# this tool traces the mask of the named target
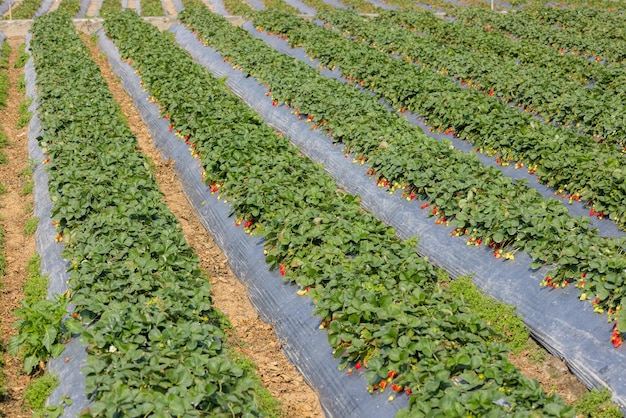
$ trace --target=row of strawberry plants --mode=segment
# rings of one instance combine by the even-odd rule
[[[380,18],[385,21],[393,22],[413,31],[429,35],[446,42],[447,44],[462,47],[473,51],[494,53],[501,57],[517,59],[521,64],[530,64],[539,67],[549,67],[557,77],[573,80],[583,85],[593,85],[593,88],[609,88],[614,89],[620,86],[615,82],[624,78],[625,70],[619,66],[613,66],[609,67],[595,60],[590,60],[578,55],[564,53],[564,50],[558,50],[549,46],[530,40],[513,38],[509,33],[501,33],[486,25],[481,27],[472,25],[455,20],[448,20],[437,18],[431,13],[423,11],[406,11],[386,11],[381,14]]]
[[[254,22],[267,30],[289,36],[290,45],[303,46],[309,55],[315,57],[325,66],[338,67],[343,75],[376,93],[399,110],[407,109],[424,117],[434,129],[454,134],[491,154],[498,154],[501,162],[517,161],[527,164],[529,171],[538,173],[540,180],[562,193],[566,190],[573,198],[589,202],[595,212],[610,216],[622,229],[626,223],[626,208],[622,204],[626,197],[626,172],[620,169],[621,156],[613,146],[598,144],[567,129],[541,123],[532,116],[519,112],[495,98],[472,89],[464,89],[446,75],[439,74],[427,68],[402,61],[381,53],[371,46],[353,41],[338,33],[290,15],[268,12],[255,14]]]
[[[164,16],[165,12],[161,0],[141,0],[141,12],[142,16]]]
[[[86,393],[94,400],[89,413],[109,416],[163,414],[175,416],[195,416],[209,413],[213,416],[255,416],[260,413],[249,376],[228,357],[224,343],[223,318],[212,306],[210,286],[191,247],[186,243],[179,224],[165,205],[145,159],[137,150],[137,141],[124,122],[100,72],[76,32],[69,16],[61,11],[36,18],[33,27],[32,53],[37,75],[38,107],[43,133],[37,140],[45,153],[51,198],[54,204],[51,215],[58,231],[56,239],[64,244],[63,258],[68,260],[74,320],[67,324],[82,337],[88,348],[87,366],[83,369]]]
[[[604,9],[589,7],[559,8],[543,6],[544,7],[529,8],[526,12],[528,16],[546,23],[585,34],[589,33],[603,36],[609,38],[626,40],[626,28],[624,24],[625,15],[624,10]]]
[[[469,414],[496,416],[509,413],[523,415],[539,409],[546,416],[572,414],[557,398],[546,397],[535,383],[524,378],[504,357],[504,347],[490,341],[493,331],[437,283],[437,271],[426,261],[418,257],[413,243],[398,241],[393,230],[360,208],[358,198],[339,191],[333,180],[322,168],[305,157],[282,136],[273,131],[250,109],[168,38],[129,11],[105,19],[106,34],[113,39],[122,54],[138,71],[144,84],[181,139],[187,141],[193,154],[202,162],[204,180],[213,191],[229,201],[236,218],[251,233],[264,237],[268,263],[288,280],[298,283],[314,301],[336,357],[341,358],[342,367],[366,368],[371,390],[404,392],[410,396],[410,408],[398,416],[435,416]],[[231,26],[221,17],[216,30],[221,33]]]
[[[606,38],[599,34],[582,34],[561,29],[547,24],[543,24],[530,17],[524,10],[503,15],[476,8],[459,8],[456,12],[456,17],[463,22],[511,34],[516,37],[536,41],[578,55],[578,54],[591,58],[600,58],[615,64],[623,64],[626,60],[626,41]]]
[[[76,16],[80,12],[81,6],[81,1],[79,0],[62,0],[58,6],[58,10],[60,10],[64,11],[72,16]]]
[[[504,58],[491,53],[469,51],[462,47],[449,46],[443,41],[411,33],[383,19],[368,20],[348,11],[323,13],[319,18],[343,32],[375,46],[380,51],[400,55],[407,60],[455,77],[466,85],[508,102],[513,102],[528,112],[539,113],[543,119],[560,125],[564,124],[583,134],[600,141],[623,146],[626,135],[626,123],[614,115],[626,113],[626,108],[621,97],[610,90],[590,89],[576,82],[554,76],[550,68],[531,65],[522,65],[513,58]]]
[[[42,0],[24,0],[12,9],[11,18],[15,20],[20,19],[31,19],[37,11],[41,5]],[[9,19],[8,13],[4,18]]]
[[[276,104],[283,102],[314,125],[328,130],[334,141],[343,143],[347,151],[355,153],[357,161],[368,163],[379,184],[393,189],[404,188],[407,199],[418,197],[429,200],[423,205],[440,222],[458,226],[453,235],[469,234],[472,243],[490,245],[497,257],[512,255],[508,250],[524,249],[538,261],[535,265],[559,263],[546,281],[549,286],[564,286],[570,283],[579,285],[586,294],[597,296],[594,303],[598,312],[609,310],[610,319],[615,317],[625,292],[624,271],[626,264],[624,240],[599,237],[584,218],[571,218],[566,208],[555,200],[542,198],[539,193],[507,178],[494,168],[486,168],[473,156],[453,149],[448,143],[429,138],[400,115],[389,111],[374,98],[346,84],[327,79],[308,66],[278,53],[242,29],[222,27],[219,18],[207,11],[193,10],[181,14],[182,21],[198,33],[203,41],[219,49],[223,55],[268,86]],[[620,317],[620,329],[626,329],[626,315]],[[263,13],[264,18],[269,19],[273,15],[285,21],[281,15]],[[398,84],[409,84],[411,79],[404,79]]]

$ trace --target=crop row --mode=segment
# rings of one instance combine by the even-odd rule
[[[594,89],[616,91],[616,94],[623,92],[620,88],[626,76],[626,72],[622,66],[607,66],[596,60],[591,60],[581,56],[567,53],[536,41],[514,38],[509,34],[502,33],[494,30],[488,26],[482,27],[462,23],[458,20],[451,21],[444,19],[437,18],[431,13],[420,11],[405,11],[400,12],[390,11],[381,14],[380,19],[384,21],[393,22],[413,31],[439,39],[449,45],[457,46],[471,51],[492,53],[502,58],[511,58],[519,61],[520,65],[532,65],[539,68],[545,67],[550,68],[555,77],[571,80]]]
[[[210,286],[192,249],[186,243],[176,218],[166,208],[146,160],[137,150],[137,141],[121,117],[120,112],[88,51],[77,34],[67,13],[55,12],[35,19],[31,47],[37,75],[38,107],[43,133],[37,140],[45,153],[50,193],[54,205],[51,215],[58,231],[56,239],[64,244],[63,257],[68,261],[72,302],[75,306],[73,317],[83,325],[74,327],[88,347],[87,365],[83,370],[87,395],[93,400],[90,414],[112,416],[145,416],[151,414],[179,416],[197,416],[208,410],[214,416],[259,414],[250,379],[226,354],[222,318],[212,307]]]
[[[536,41],[577,55],[580,54],[589,58],[600,58],[614,64],[623,64],[626,59],[626,40],[605,38],[602,34],[582,34],[575,31],[569,31],[547,24],[542,24],[531,17],[523,10],[505,15],[498,14],[476,8],[458,8],[455,15],[461,22],[496,30],[510,34],[516,37]]]
[[[473,27],[440,21],[439,25],[451,27],[447,32],[456,32],[455,45],[449,45],[447,41],[402,30],[391,21],[398,21],[404,24],[405,15],[411,16],[416,13],[386,13],[379,18],[370,21],[349,13],[326,13],[320,17],[339,30],[370,44],[383,52],[398,54],[408,60],[453,76],[465,84],[492,96],[496,96],[507,102],[513,102],[528,112],[539,113],[544,120],[567,126],[596,140],[623,146],[626,133],[626,123],[619,116],[626,112],[623,98],[611,88],[588,87],[589,80],[579,82],[571,79],[571,73],[563,74],[560,70],[569,71],[569,67],[563,67],[553,60],[531,61],[526,57],[527,63],[521,63],[517,57],[508,53],[503,57],[491,51],[483,51],[480,43],[483,39],[492,37],[491,33]],[[525,43],[525,50],[542,49],[541,45]],[[518,43],[503,36],[499,36],[500,40]],[[465,44],[474,44],[474,49],[467,49]],[[550,58],[564,56],[555,52]],[[548,58],[540,54],[538,58]]]
[[[161,0],[141,0],[141,12],[142,16],[164,16],[165,12]]]
[[[267,30],[287,35],[292,46],[303,46],[308,54],[316,58],[325,66],[338,67],[344,76],[375,92],[398,110],[407,109],[427,119],[433,129],[453,134],[492,155],[498,153],[501,162],[521,161],[545,183],[562,193],[568,193],[575,199],[590,202],[596,212],[609,216],[622,227],[626,224],[626,208],[621,204],[626,198],[626,172],[621,171],[621,154],[611,146],[597,144],[567,129],[541,123],[531,115],[524,114],[494,98],[472,89],[463,89],[447,76],[388,56],[365,44],[354,42],[334,31],[327,30],[297,17],[264,18],[268,13],[256,14],[255,21]],[[350,15],[346,12],[340,12],[344,22]]]
[[[12,19],[31,19],[37,11],[41,5],[42,0],[24,0],[11,10]],[[8,13],[5,17],[5,20],[9,18]]]
[[[626,28],[624,25],[625,14],[623,9],[619,10],[587,7],[569,8],[545,7],[530,8],[526,11],[526,15],[549,25],[556,25],[564,29],[573,30],[582,34],[591,34],[605,38],[626,40]]]
[[[393,230],[359,207],[359,199],[337,189],[333,180],[322,168],[305,157],[284,137],[271,130],[258,116],[194,61],[168,37],[139,19],[135,13],[128,11],[105,19],[106,34],[113,39],[121,53],[139,72],[142,82],[182,140],[188,141],[191,152],[202,162],[204,180],[213,191],[229,201],[236,219],[248,232],[264,237],[268,263],[288,280],[296,282],[313,300],[336,357],[341,359],[341,367],[365,368],[371,390],[403,392],[410,396],[410,410],[401,411],[399,416],[434,416],[470,413],[497,417],[504,412],[527,414],[536,409],[547,415],[568,415],[572,412],[555,398],[547,397],[534,382],[526,379],[506,360],[504,346],[491,341],[494,332],[437,282],[437,271],[426,261],[418,257],[413,243],[398,241]],[[232,27],[224,18],[216,18],[214,29],[225,36],[232,36]],[[182,14],[194,13],[186,8]]]
[[[402,189],[406,198],[427,198],[430,213],[438,219],[437,223],[448,223],[457,226],[454,235],[468,234],[472,243],[490,245],[497,257],[511,257],[513,252],[520,248],[531,254],[539,265],[558,263],[547,282],[551,286],[577,284],[592,298],[598,296],[594,303],[598,312],[609,310],[610,319],[614,317],[624,291],[624,240],[603,238],[588,228],[588,220],[570,217],[565,207],[554,199],[544,199],[537,192],[507,178],[494,168],[486,168],[473,156],[455,150],[447,143],[429,138],[400,115],[389,111],[374,98],[349,85],[325,78],[314,69],[278,53],[243,30],[219,26],[219,18],[199,10],[181,14],[182,21],[198,33],[203,41],[218,49],[229,60],[267,85],[276,103],[283,102],[315,126],[328,130],[335,142],[344,144],[347,152],[353,152],[357,161],[368,163],[380,186],[388,186],[391,190]],[[275,12],[265,12],[261,15],[266,22],[275,17],[274,24],[289,22],[290,26],[299,25],[299,19]],[[397,84],[409,84],[411,79],[402,79]],[[386,74],[390,77],[395,73],[391,71]]]

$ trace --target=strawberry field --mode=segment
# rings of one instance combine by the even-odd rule
[[[363,1],[343,8],[311,0],[305,6],[319,12],[309,19],[296,15],[300,2],[250,3],[227,1],[218,8],[236,11],[248,20],[241,28],[201,3],[186,2],[169,33],[160,31],[132,10],[103,12],[102,27],[95,36],[163,153],[174,160],[196,215],[216,238],[263,318],[274,326],[287,354],[317,393],[327,416],[537,416],[574,417],[576,410],[511,364],[506,340],[449,281],[468,275],[483,292],[515,307],[534,337],[565,362],[587,387],[607,387],[620,408],[626,403],[619,365],[626,360],[622,345],[626,324],[626,172],[623,165],[626,118],[623,90],[623,9],[534,6],[501,15],[478,6],[452,7],[436,0],[419,5],[389,1],[384,9]],[[71,415],[82,411],[94,416],[274,416],[262,400],[253,371],[232,355],[228,317],[214,307],[211,287],[175,216],[168,210],[150,167],[69,15],[63,10],[36,17],[31,30],[28,83],[35,105],[30,137],[37,150],[31,157],[44,175],[36,186],[47,190],[50,213],[41,215],[40,232],[52,225],[55,232],[43,240],[59,254],[58,260],[42,260],[57,286],[50,299],[22,305],[8,352],[23,359],[26,373],[42,373],[50,357],[55,371],[74,358],[65,344],[79,345],[80,372],[62,380],[47,413]],[[140,10],[157,16],[160,5],[144,2]],[[425,7],[446,9],[445,20]]]

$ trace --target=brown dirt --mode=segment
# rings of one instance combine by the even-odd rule
[[[53,0],[53,1],[49,10],[48,13],[52,12],[58,9],[58,8],[60,4],[60,0]]]
[[[578,379],[575,375],[570,372],[565,362],[548,353],[532,340],[530,342],[534,348],[529,350],[525,350],[518,354],[509,354],[509,360],[522,371],[525,376],[537,380],[541,385],[545,392],[549,394],[557,393],[566,403],[571,405],[581,398],[588,390]]]
[[[246,290],[230,270],[225,256],[195,216],[194,212],[183,192],[173,167],[173,161],[164,162],[154,146],[146,128],[132,102],[113,73],[106,59],[88,37],[84,36],[84,40],[90,47],[93,57],[99,65],[116,101],[119,103],[131,129],[138,139],[139,147],[142,153],[155,164],[154,172],[161,190],[165,196],[165,202],[181,223],[186,239],[200,257],[202,266],[211,278],[214,306],[226,314],[234,327],[232,336],[239,350],[257,364],[260,377],[273,396],[282,402],[282,412],[284,417],[304,418],[324,416],[316,394],[305,382],[300,374],[284,355],[273,331],[272,327],[262,322],[248,299]]]
[[[177,12],[174,3],[170,0],[164,0],[165,9],[167,16],[177,16]]]
[[[9,338],[17,333],[11,326],[17,320],[11,311],[20,306],[20,302],[23,298],[23,286],[26,279],[26,262],[35,252],[34,237],[24,235],[25,221],[32,216],[32,196],[21,196],[21,191],[29,179],[18,174],[28,167],[28,158],[26,128],[17,129],[18,107],[24,96],[16,90],[18,79],[23,70],[12,68],[18,54],[18,47],[23,42],[22,38],[8,40],[11,47],[8,73],[11,83],[7,108],[0,111],[0,124],[8,138],[8,145],[4,150],[8,157],[8,164],[0,166],[0,182],[9,190],[7,194],[0,196],[0,226],[5,233],[4,251],[7,262],[6,275],[1,279],[0,296],[0,328],[2,344],[5,348]],[[33,415],[26,412],[23,400],[23,393],[29,381],[29,377],[24,374],[22,359],[10,356],[5,352],[3,356],[5,363],[3,370],[6,380],[6,387],[8,391],[8,397],[0,402],[0,415],[10,417],[27,417]]]
[[[98,13],[99,8],[100,6],[99,2],[95,0],[91,0],[89,5],[85,14],[86,17],[95,17]]]

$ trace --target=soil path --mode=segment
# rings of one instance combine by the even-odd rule
[[[48,13],[52,12],[56,10],[57,10],[60,4],[61,0],[53,0],[53,1],[49,10],[48,9]]]
[[[210,1],[206,0],[203,0],[203,4],[204,3],[206,7],[208,7],[211,12],[215,13],[215,10],[213,6]]]
[[[31,178],[30,173],[24,175],[28,170],[27,128],[17,129],[18,108],[25,95],[17,90],[18,79],[23,72],[22,68],[13,68],[18,55],[18,46],[24,42],[22,38],[8,40],[11,49],[8,71],[10,86],[7,108],[0,110],[0,123],[8,139],[8,144],[4,150],[8,157],[8,164],[0,166],[0,181],[7,190],[7,194],[0,196],[0,226],[5,235],[3,244],[6,261],[6,275],[1,278],[0,295],[0,327],[2,346],[6,347],[7,341],[17,332],[12,326],[16,319],[12,311],[21,306],[20,303],[23,299],[23,286],[27,276],[26,269],[27,260],[35,253],[35,245],[34,236],[25,236],[24,232],[26,219],[33,217],[33,202],[31,194],[22,197],[22,191]],[[33,414],[26,410],[23,400],[23,393],[30,379],[24,373],[21,358],[9,356],[5,351],[2,355],[6,364],[3,369],[6,380],[7,398],[0,402],[0,416],[13,417],[29,417]]]
[[[113,73],[106,59],[88,37],[84,35],[83,39],[90,48],[94,59],[99,65],[115,99],[119,103],[131,129],[138,139],[139,148],[154,165],[154,172],[159,186],[165,197],[164,201],[181,223],[186,240],[195,250],[200,257],[202,266],[211,278],[214,306],[226,314],[233,326],[233,339],[242,353],[257,364],[260,377],[273,396],[282,402],[283,417],[303,418],[324,417],[316,394],[306,383],[301,375],[285,356],[281,350],[281,344],[275,337],[272,327],[262,322],[248,299],[246,290],[230,270],[225,257],[210,235],[197,219],[183,192],[173,167],[173,161],[164,162],[153,144],[148,132],[132,102]]]
[[[177,16],[178,12],[177,14],[176,8],[172,0],[164,0],[163,2],[167,16]]]
[[[97,16],[101,5],[101,2],[100,2],[96,0],[91,0],[86,12],[85,16],[89,17],[93,17]]]

